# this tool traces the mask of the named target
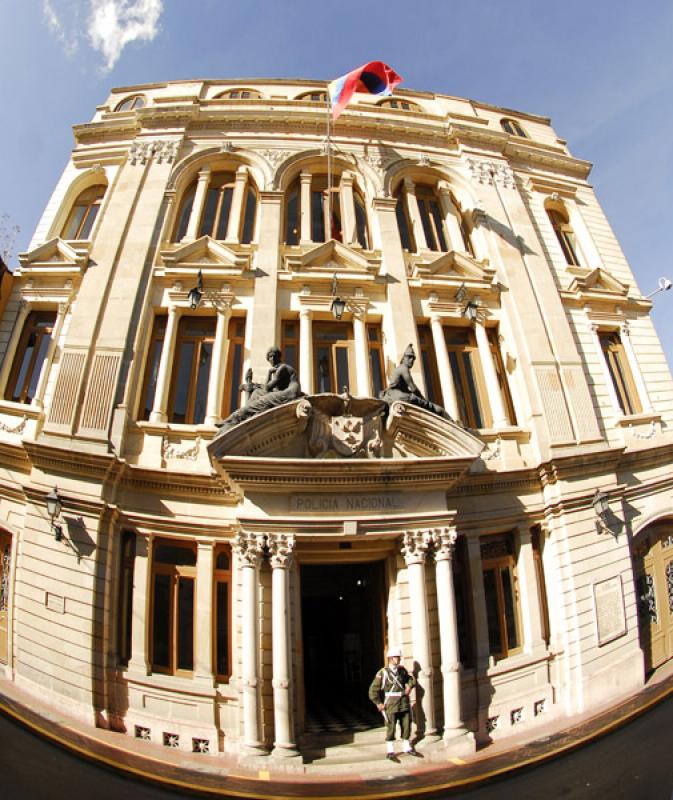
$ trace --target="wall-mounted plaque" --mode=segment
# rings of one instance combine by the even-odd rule
[[[627,630],[622,580],[620,575],[595,583],[593,587],[597,628],[598,646],[602,646],[626,634]]]
[[[61,614],[65,613],[65,597],[49,592],[45,592],[45,605],[50,610]]]

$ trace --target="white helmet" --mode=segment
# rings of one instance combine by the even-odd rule
[[[400,647],[390,646],[387,653],[388,658],[397,657],[402,657],[402,651]]]

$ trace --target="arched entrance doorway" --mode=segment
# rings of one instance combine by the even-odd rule
[[[665,521],[651,525],[638,535],[634,548],[634,566],[638,607],[640,639],[645,656],[645,668],[648,673],[673,657],[673,522]]]

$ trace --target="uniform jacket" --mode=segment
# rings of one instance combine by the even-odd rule
[[[377,672],[369,688],[369,698],[375,704],[384,703],[385,711],[391,713],[404,712],[410,710],[410,701],[404,690],[411,688],[415,687],[415,678],[400,664],[395,672],[390,666],[384,667]]]

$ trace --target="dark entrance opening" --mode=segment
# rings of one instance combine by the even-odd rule
[[[383,561],[369,563],[301,566],[302,618],[307,730],[313,732],[336,732],[340,730],[360,730],[382,724],[381,718],[368,698],[368,687],[376,671],[383,663],[384,637],[384,578]]]

